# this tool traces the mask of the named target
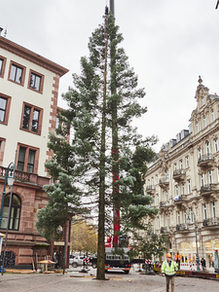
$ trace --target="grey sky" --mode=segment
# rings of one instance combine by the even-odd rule
[[[134,69],[139,78],[139,85],[145,88],[147,94],[143,102],[148,108],[148,113],[137,122],[140,132],[146,136],[156,134],[160,141],[154,149],[158,150],[162,144],[175,137],[178,132],[188,127],[190,115],[196,104],[194,97],[197,85],[198,75],[202,75],[203,83],[209,88],[211,93],[219,92],[219,9],[215,10],[216,0],[115,0],[115,9],[116,19],[124,38],[123,46],[129,58],[130,64]],[[67,91],[68,86],[72,84],[71,73],[80,73],[80,57],[88,54],[87,44],[89,37],[96,27],[103,21],[102,16],[104,12],[104,8],[108,1],[104,0],[40,0],[36,1],[30,0],[8,0],[1,3],[0,14],[0,26],[8,28],[7,38],[36,52],[68,68],[70,72],[60,81],[60,93]]]

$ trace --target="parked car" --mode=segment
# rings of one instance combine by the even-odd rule
[[[78,266],[82,266],[83,264],[83,262],[84,256],[80,256],[76,255],[77,256],[71,255],[70,254],[69,260],[69,264],[73,266],[71,267],[77,268]]]

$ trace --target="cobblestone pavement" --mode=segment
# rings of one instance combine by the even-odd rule
[[[96,272],[92,269],[86,274],[79,273],[79,270],[70,270],[66,275],[58,274],[5,274],[4,276],[0,276],[0,292],[101,292],[113,292],[117,291],[136,292],[165,292],[165,278],[158,275],[141,275],[132,270],[129,275],[121,274],[107,273],[106,278],[110,279],[107,281],[99,281],[94,279],[92,275]],[[176,277],[175,282],[175,292],[204,292],[208,289],[212,292],[219,292],[219,281],[193,278]]]

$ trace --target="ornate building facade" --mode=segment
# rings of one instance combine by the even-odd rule
[[[40,236],[37,231],[35,226],[37,210],[43,207],[47,204],[48,200],[47,196],[43,190],[42,186],[49,183],[49,178],[44,165],[47,160],[51,158],[52,153],[47,149],[48,137],[50,131],[54,131],[56,126],[59,78],[69,71],[61,66],[15,43],[1,36],[0,37],[0,196],[2,216],[0,223],[0,232],[6,234],[8,218],[10,218],[9,230],[7,244],[8,259],[6,266],[13,266],[30,265],[37,254],[43,254],[48,245],[45,239]],[[15,162],[15,169],[14,173],[15,181],[13,187],[11,211],[9,208],[9,201],[11,189],[7,184],[6,178],[7,170]],[[2,196],[4,187],[6,196]]]
[[[178,250],[182,256],[184,262],[195,262],[197,253],[200,258],[205,257],[208,269],[213,267],[214,263],[218,262],[219,240],[219,96],[210,94],[209,89],[202,84],[201,78],[199,78],[199,84],[197,88],[195,96],[197,103],[196,109],[192,111],[189,128],[188,130],[183,130],[173,139],[163,146],[159,153],[159,157],[149,168],[145,177],[145,192],[153,196],[154,200],[153,205],[159,209],[158,215],[153,222],[153,228],[155,233],[164,234],[168,237],[168,248],[174,255]]]

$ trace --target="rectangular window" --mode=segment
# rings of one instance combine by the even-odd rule
[[[6,62],[6,58],[5,58],[1,56],[0,57],[0,77],[4,77],[5,66]]]
[[[196,122],[196,133],[200,132],[199,131],[199,124],[200,123]]]
[[[214,200],[212,203],[212,216],[214,220],[216,217],[216,206]]]
[[[203,215],[205,221],[207,218],[207,208],[205,203],[203,206]]]
[[[18,155],[17,170],[26,172],[31,173],[36,173],[37,171],[37,167],[36,163],[39,153],[38,149],[23,145],[20,145],[19,148]]]
[[[44,76],[43,75],[32,70],[30,70],[29,83],[28,87],[31,89],[32,89],[41,93],[42,93],[43,85]]]
[[[24,103],[22,115],[21,128],[21,129],[29,131],[35,133],[40,134],[41,132],[42,114],[43,110],[42,109],[29,104]]]
[[[216,139],[215,138],[214,143],[215,152],[217,152],[219,149],[218,139]]]
[[[177,223],[180,224],[180,213],[181,212],[177,211]]]
[[[206,116],[203,116],[203,124],[204,128],[205,128],[207,124],[206,120]]]
[[[180,165],[180,169],[183,169],[183,162],[184,161],[180,160],[179,165]]]
[[[212,184],[213,182],[213,178],[212,171],[211,169],[208,173],[209,179],[209,184]]]
[[[213,110],[211,112],[211,121],[213,122],[215,119],[215,114]]]
[[[187,180],[187,186],[188,194],[192,193],[191,192],[191,180],[189,180],[191,179]]]
[[[2,123],[7,124],[8,120],[9,110],[10,106],[10,102],[11,98],[9,96],[1,95],[0,93],[0,123]]]
[[[200,179],[201,177],[201,186],[204,186],[204,174],[201,174]]]
[[[186,168],[190,167],[189,166],[189,157],[187,156],[186,155],[185,160]]]
[[[9,80],[21,85],[25,84],[24,83],[25,67],[24,67],[21,65],[17,64],[13,62],[11,62],[9,73]]]

